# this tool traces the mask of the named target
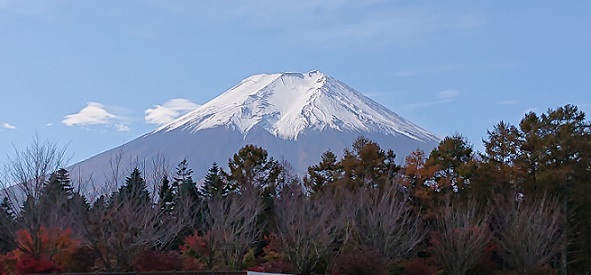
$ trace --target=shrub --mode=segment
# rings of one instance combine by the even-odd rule
[[[63,268],[59,266],[53,261],[46,257],[43,257],[39,259],[36,259],[31,256],[27,254],[21,254],[16,264],[16,274],[27,274],[50,273],[58,273],[63,272]]]
[[[49,229],[42,226],[36,233],[36,235],[32,235],[28,230],[19,230],[16,234],[17,249],[2,256],[2,263],[4,271],[22,274],[41,273],[49,273],[62,272],[74,264],[72,256],[77,251],[80,246],[80,242],[72,238],[70,229],[62,230],[55,228]]]
[[[286,259],[285,254],[281,252],[278,244],[278,240],[276,234],[272,234],[264,237],[267,244],[263,249],[263,256],[260,258],[261,262],[257,265],[248,269],[250,271],[260,272],[281,273],[293,273],[297,270],[292,264],[288,263]]]
[[[197,232],[192,235],[185,238],[184,244],[180,246],[181,253],[183,260],[183,265],[185,270],[192,271],[198,271],[207,270],[208,252],[208,248],[203,236],[200,236]]]

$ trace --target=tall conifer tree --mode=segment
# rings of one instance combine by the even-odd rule
[[[222,175],[222,172],[215,161],[208,170],[208,172],[204,179],[203,185],[200,188],[200,193],[203,197],[207,198],[218,197],[225,197],[230,191],[230,187],[224,179]]]

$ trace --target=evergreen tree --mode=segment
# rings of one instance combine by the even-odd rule
[[[44,186],[40,197],[40,201],[42,209],[47,209],[58,208],[62,211],[67,211],[67,205],[69,200],[72,199],[74,193],[71,185],[71,181],[69,177],[68,171],[62,168],[55,172],[51,174],[48,181],[46,182]]]
[[[459,134],[446,137],[440,143],[437,148],[433,149],[428,158],[427,165],[437,167],[434,176],[437,183],[437,191],[442,192],[451,192],[456,193],[468,186],[476,168],[476,162],[474,158],[472,146],[465,137]]]
[[[228,178],[236,189],[239,191],[243,188],[255,187],[263,189],[267,194],[275,194],[276,182],[280,173],[281,167],[278,162],[271,157],[268,156],[268,152],[262,148],[251,144],[243,147],[231,158],[228,164],[229,168]]]
[[[171,186],[167,176],[163,176],[162,183],[159,189],[158,193],[159,197],[159,201],[158,204],[161,210],[167,212],[171,211],[174,207],[174,191]]]
[[[68,171],[62,168],[51,174],[48,181],[44,184],[37,206],[40,210],[40,220],[42,224],[48,227],[70,228],[80,220],[86,214],[89,207],[88,203],[85,197],[78,192],[75,192],[72,186]]]
[[[225,197],[230,191],[230,186],[227,184],[222,175],[222,171],[218,167],[217,163],[214,162],[208,170],[208,172],[204,179],[203,185],[200,188],[200,193],[204,198],[221,197]]]
[[[513,195],[517,193],[528,197],[540,196],[546,193],[558,196],[565,219],[564,233],[569,237],[564,239],[560,262],[562,273],[578,273],[591,269],[591,252],[587,249],[591,244],[591,185],[591,169],[589,169],[591,161],[591,123],[585,119],[585,114],[572,105],[566,105],[554,110],[550,109],[541,115],[530,112],[521,120],[518,128],[502,122],[497,125],[489,135],[489,139],[484,142],[487,154],[483,156],[485,162],[478,173],[479,181],[486,183],[492,181],[496,183],[510,183]]]
[[[176,169],[176,176],[173,178],[174,180],[172,187],[173,190],[178,190],[178,193],[183,196],[187,196],[190,200],[196,203],[199,201],[199,193],[196,184],[193,180],[192,176],[193,170],[188,167],[188,163],[185,158],[181,163],[179,163]]]
[[[555,110],[549,109],[546,113],[539,116],[533,113],[527,114],[520,124],[523,138],[521,148],[522,158],[518,159],[518,164],[527,169],[529,177],[524,184],[524,190],[531,192],[548,192],[559,195],[567,225],[565,229],[568,238],[561,256],[562,272],[577,273],[591,269],[591,252],[587,249],[591,244],[591,190],[591,169],[589,169],[591,161],[591,122],[586,120],[585,114],[572,105],[566,105]]]
[[[479,185],[474,187],[480,188],[479,192],[482,196],[486,196],[490,195],[490,187],[496,193],[510,194],[514,197],[520,190],[521,180],[524,176],[521,169],[516,165],[516,161],[518,160],[522,143],[522,135],[516,127],[501,120],[491,131],[487,131],[489,139],[483,140],[485,148],[485,154],[482,154],[483,163],[478,169],[477,174]]]
[[[14,213],[10,204],[8,197],[4,197],[1,203],[0,204],[0,215],[2,215],[2,217],[6,217],[12,219],[14,219]]]
[[[343,181],[346,187],[352,190],[359,188],[373,188],[371,189],[381,188],[390,181],[400,168],[394,163],[395,154],[390,150],[386,152],[375,142],[363,137],[359,137],[353,142],[351,150],[346,149],[341,163],[344,173]]]
[[[308,167],[308,174],[304,181],[309,193],[314,194],[318,193],[335,182],[341,179],[342,175],[342,166],[338,160],[336,155],[331,151],[327,151],[322,154],[320,163],[316,165]]]
[[[150,197],[145,180],[142,178],[141,173],[138,168],[134,168],[132,172],[128,178],[127,176],[125,183],[119,190],[117,197],[119,201],[130,201],[138,205],[146,203],[150,203]]]
[[[14,232],[15,228],[14,214],[10,205],[10,200],[5,196],[0,204],[0,254],[5,253],[15,248],[16,244],[14,240],[15,240]]]
[[[229,173],[227,176],[228,182],[231,186],[236,196],[241,196],[246,193],[255,194],[259,194],[262,199],[264,209],[259,218],[260,225],[266,233],[270,232],[273,225],[274,200],[276,199],[278,191],[278,182],[282,167],[276,160],[268,156],[268,152],[261,147],[250,144],[245,146],[238,151],[230,160],[228,164],[229,168]]]

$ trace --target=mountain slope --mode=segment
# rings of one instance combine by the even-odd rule
[[[391,148],[398,154],[401,163],[404,156],[418,148],[429,151],[440,141],[437,137],[354,90],[338,80],[317,71],[313,71],[305,74],[293,73],[255,75],[247,78],[221,95],[176,120],[132,141],[81,162],[74,167],[82,177],[91,177],[99,182],[111,178],[124,179],[133,166],[149,163],[155,159],[163,157],[173,165],[186,158],[199,179],[215,161],[224,168],[231,156],[246,144],[255,144],[264,148],[275,158],[288,160],[299,174],[305,173],[307,167],[320,161],[321,154],[328,149],[340,155],[345,147],[349,147],[354,139],[361,135],[376,141],[384,148]],[[121,167],[112,168],[116,162]]]
[[[316,130],[321,131],[329,129],[345,132],[379,132],[396,136],[402,134],[418,141],[437,140],[437,137],[415,125],[379,104],[350,88],[340,81],[316,71],[303,74],[291,73],[251,76],[221,95],[193,111],[156,131],[168,131],[179,128],[196,132],[200,130],[222,126],[240,131],[244,135],[257,126],[282,139],[295,139],[306,130]]]

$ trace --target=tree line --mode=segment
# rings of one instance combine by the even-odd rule
[[[296,273],[365,274],[577,274],[591,270],[591,126],[577,106],[566,105],[540,114],[529,112],[516,126],[502,121],[492,127],[484,141],[484,152],[475,152],[471,143],[461,133],[446,137],[431,152],[415,151],[400,162],[393,151],[383,149],[374,141],[360,137],[340,156],[330,151],[323,153],[320,162],[309,167],[303,178],[298,177],[287,162],[273,159],[265,149],[254,145],[246,145],[231,157],[225,169],[214,162],[201,182],[195,182],[190,164],[184,160],[170,173],[156,162],[152,171],[135,167],[120,185],[121,178],[109,181],[110,191],[89,199],[81,189],[87,182],[73,182],[64,165],[64,151],[55,144],[35,139],[29,147],[16,153],[5,166],[3,197],[0,207],[0,273],[163,271],[178,270],[204,271],[237,270]]]

